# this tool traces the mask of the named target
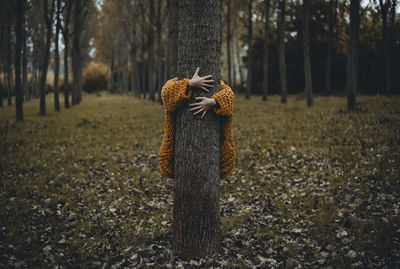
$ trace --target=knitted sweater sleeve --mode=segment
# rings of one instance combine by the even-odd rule
[[[169,112],[173,112],[187,101],[191,97],[192,90],[187,87],[188,85],[189,79],[187,78],[180,80],[176,77],[175,78],[168,80],[162,88],[161,95],[165,110]]]
[[[235,96],[231,88],[222,81],[221,80],[220,91],[212,95],[211,98],[215,99],[217,103],[213,108],[214,112],[219,115],[228,117],[232,117],[233,115],[233,108]]]

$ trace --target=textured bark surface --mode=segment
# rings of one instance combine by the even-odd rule
[[[359,0],[351,0],[350,5],[350,27],[349,42],[347,60],[347,84],[348,88],[347,105],[348,109],[351,110],[355,109],[356,105],[356,101],[357,83],[358,85],[357,76],[357,58],[358,50],[357,46],[359,23],[359,8],[360,4]]]
[[[265,20],[264,29],[264,34],[263,55],[263,83],[262,100],[266,101],[267,100],[268,92],[268,81],[269,49],[269,36],[270,6],[270,0],[264,0],[264,10],[266,18]]]
[[[220,123],[215,113],[209,111],[203,119],[193,115],[187,104],[177,111],[175,130],[174,177],[173,240],[172,244],[175,252],[184,259],[207,256],[217,251],[220,247],[221,237],[219,207],[219,184],[220,180],[219,169],[220,152],[219,148],[220,128]],[[220,80],[220,4],[218,0],[203,0],[197,1],[185,0],[179,2],[178,70],[178,78],[191,78],[197,66],[200,66],[200,77],[212,73],[214,81],[214,88],[207,94],[202,90],[194,89],[189,102],[194,102],[194,96],[209,96],[219,90]]]
[[[250,95],[252,83],[252,32],[253,34],[252,25],[252,18],[253,14],[252,9],[253,1],[249,0],[248,5],[248,19],[247,30],[248,34],[247,41],[248,45],[247,72],[247,82],[245,96],[246,99],[250,99]]]
[[[281,103],[287,103],[287,89],[286,72],[285,51],[285,43],[284,39],[285,29],[285,15],[286,1],[284,0],[278,0],[280,1],[279,6],[280,11],[279,16],[278,26],[279,44],[279,69],[280,73],[281,89]]]
[[[303,15],[302,19],[303,27],[303,44],[304,62],[304,66],[305,72],[304,70],[305,78],[305,91],[307,99],[307,106],[312,106],[313,104],[312,87],[312,79],[311,68],[310,55],[309,32],[309,0],[303,0]]]
[[[23,0],[17,0],[16,5],[16,43],[15,50],[16,48],[15,55],[15,77],[16,99],[16,120],[23,120],[23,91],[21,85],[21,53],[23,29],[23,15],[24,17],[23,10],[24,12],[23,5],[24,5]]]
[[[178,48],[178,0],[167,0],[168,23],[168,46],[167,50],[168,50],[166,57],[166,71],[167,79],[177,76],[177,70]]]

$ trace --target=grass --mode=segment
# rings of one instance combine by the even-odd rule
[[[328,265],[335,267],[362,266],[382,267],[398,265],[400,253],[399,231],[400,103],[400,97],[362,96],[357,98],[357,111],[346,111],[346,100],[342,97],[315,97],[313,107],[308,108],[305,101],[298,96],[289,96],[287,104],[280,104],[278,96],[273,96],[265,103],[255,96],[248,100],[237,95],[234,112],[234,135],[237,152],[237,165],[233,175],[221,181],[221,208],[228,211],[222,215],[223,245],[244,257],[235,264],[262,263],[253,253],[258,246],[262,255],[270,248],[275,251],[267,254],[278,262],[276,266],[290,268],[293,260],[305,267]],[[81,104],[60,112],[53,111],[53,95],[47,95],[47,115],[39,116],[39,100],[24,103],[24,122],[15,122],[15,108],[6,106],[0,109],[0,267],[46,267],[58,265],[65,267],[93,267],[110,266],[170,234],[172,213],[172,180],[162,177],[158,168],[157,156],[163,133],[163,110],[160,104],[127,96],[102,94],[84,95]]]

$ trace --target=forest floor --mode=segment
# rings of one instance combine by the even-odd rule
[[[273,96],[265,103],[255,96],[249,101],[237,95],[234,111],[234,136],[237,153],[237,164],[233,174],[221,181],[221,200],[220,204],[223,238],[221,252],[213,256],[184,262],[175,256],[170,245],[172,224],[173,181],[160,175],[157,157],[162,138],[164,114],[160,104],[127,96],[102,94],[84,95],[81,104],[68,110],[54,111],[51,93],[47,98],[47,116],[39,116],[39,99],[24,103],[25,122],[15,122],[15,107],[2,107],[0,113],[0,268],[118,268],[122,267],[159,268],[312,268],[400,268],[400,97],[357,96],[357,111],[347,112],[345,97],[315,97],[313,107],[307,109],[305,100],[299,96],[289,96],[287,104],[280,104],[278,96]]]

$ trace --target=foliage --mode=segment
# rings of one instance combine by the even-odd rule
[[[399,260],[400,240],[399,228],[400,196],[398,168],[400,164],[400,98],[360,96],[357,111],[347,113],[345,97],[316,97],[315,107],[306,108],[297,96],[289,95],[288,105],[280,105],[278,96],[272,96],[268,103],[257,100],[246,101],[237,95],[234,118],[234,134],[238,155],[237,166],[232,176],[221,180],[221,211],[223,235],[223,249],[213,257],[185,262],[174,256],[170,249],[173,187],[173,181],[162,177],[158,168],[157,154],[161,143],[163,126],[163,108],[158,104],[125,96],[111,96],[103,92],[93,95],[86,95],[81,105],[59,112],[49,111],[48,116],[37,116],[38,99],[25,104],[25,122],[14,122],[14,107],[4,107],[0,117],[0,267],[46,267],[118,268],[124,266],[137,267],[182,267],[185,263],[195,267],[250,268],[254,266],[288,268],[330,266],[334,268],[360,267],[393,268]],[[48,94],[46,105],[53,108],[53,95]]]
[[[104,64],[92,61],[84,68],[83,73],[83,89],[85,89],[85,91],[90,93],[93,92],[107,89],[107,80],[108,74],[106,66]]]

